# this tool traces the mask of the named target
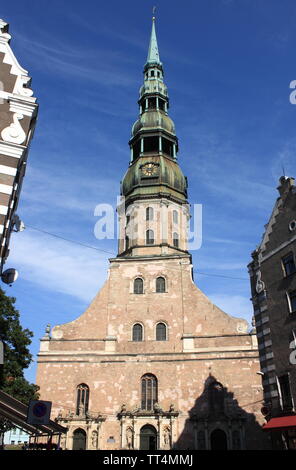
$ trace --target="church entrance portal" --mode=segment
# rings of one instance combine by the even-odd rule
[[[85,450],[86,448],[86,434],[84,430],[79,428],[80,429],[76,429],[73,434],[73,450]]]
[[[157,448],[157,433],[154,427],[150,425],[146,425],[141,428],[140,435],[140,450],[156,450]]]
[[[224,431],[220,429],[215,429],[211,434],[211,450],[227,450],[227,437]]]

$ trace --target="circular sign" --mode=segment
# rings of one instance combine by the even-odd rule
[[[39,402],[34,405],[32,410],[34,415],[39,418],[44,417],[46,415],[47,411],[47,407],[43,402]]]

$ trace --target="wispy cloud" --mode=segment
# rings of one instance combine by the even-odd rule
[[[22,278],[53,292],[66,294],[85,302],[89,302],[94,297],[106,278],[107,262],[108,255],[101,253],[82,247],[71,244],[65,241],[54,239],[46,235],[25,231],[13,237],[11,245],[11,254],[8,261],[19,270]]]
[[[122,63],[130,64],[131,60],[130,56],[123,54],[119,51],[104,46],[104,48],[84,49],[79,43],[68,45],[64,40],[58,41],[57,39],[48,41],[45,33],[39,32],[38,41],[32,40],[24,34],[15,33],[14,37],[19,40],[22,46],[24,55],[27,51],[28,60],[34,63],[34,67],[67,76],[71,76],[81,80],[92,81],[101,85],[110,87],[115,85],[128,86],[136,84],[136,77],[131,76],[127,65],[125,74],[122,67]]]

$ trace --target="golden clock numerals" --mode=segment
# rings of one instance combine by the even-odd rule
[[[157,174],[158,169],[157,165],[151,163],[146,165],[142,168],[142,170],[143,174],[147,176],[152,176],[156,174]]]

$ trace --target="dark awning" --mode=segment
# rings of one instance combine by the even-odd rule
[[[26,423],[28,407],[19,401],[12,397],[6,393],[0,390],[0,416],[5,418],[21,428],[25,430],[32,435],[42,435],[61,434],[67,432],[67,428],[60,425],[54,421],[50,420],[48,424],[40,425],[34,425]]]
[[[296,430],[296,415],[288,415],[290,416],[285,416],[273,418],[269,420],[266,424],[263,425],[263,430],[269,431],[270,430],[287,430],[295,428]]]

